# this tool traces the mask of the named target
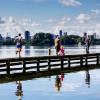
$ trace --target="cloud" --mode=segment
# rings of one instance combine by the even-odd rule
[[[0,18],[0,24],[4,24],[5,23],[5,19],[1,17]]]
[[[76,19],[78,22],[79,23],[83,24],[88,22],[92,19],[91,18],[88,14],[81,13],[83,14],[80,14],[80,15],[76,17]]]
[[[55,33],[58,33],[60,29],[62,29],[67,25],[65,24],[71,20],[71,18],[69,17],[63,16],[65,17],[61,17],[63,18],[55,25],[54,25],[53,29]]]
[[[3,33],[3,36],[6,36],[7,33],[12,36],[14,36],[14,35],[19,33],[20,32],[24,32],[23,26],[18,23],[18,19],[17,22],[12,16],[8,16],[10,17],[3,19],[5,18],[0,18],[0,23],[3,23],[1,24],[0,25],[0,29],[1,27],[0,32]]]
[[[93,9],[90,11],[96,15],[99,15],[100,14],[100,10],[98,9]]]
[[[38,3],[48,1],[46,0],[18,0],[16,1],[28,2],[37,2]]]
[[[34,22],[32,22],[31,26],[34,27],[42,25],[41,24]]]
[[[82,4],[82,3],[76,0],[59,0],[60,3],[66,6],[72,6],[76,7],[77,6],[81,6]]]
[[[11,16],[9,17],[8,18],[8,23],[15,23],[15,19]]]
[[[52,19],[47,19],[45,22],[51,23],[55,21]]]
[[[25,30],[30,30],[28,31],[33,32],[35,30],[39,30],[39,29],[41,25],[40,23],[39,25],[39,23],[28,18],[24,18],[16,19],[11,16],[10,16],[4,20],[4,18],[0,18],[0,23],[3,23],[1,24],[0,25],[0,32],[4,34],[2,35],[6,36],[7,33],[12,36],[14,36],[19,33],[22,33],[23,37],[24,35]]]
[[[71,91],[76,91],[77,89],[78,88],[82,86],[82,84],[80,83],[77,84],[73,83],[64,83],[62,86],[62,91],[68,92]]]

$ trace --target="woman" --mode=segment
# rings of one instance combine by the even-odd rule
[[[54,43],[55,43],[56,54],[58,55],[59,50],[60,52],[60,47],[61,45],[59,37],[57,36],[55,39]]]

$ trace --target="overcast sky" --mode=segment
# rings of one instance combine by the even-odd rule
[[[64,32],[68,32],[68,34],[72,34],[81,35],[84,33],[82,32],[87,32],[89,34],[93,34],[95,31],[99,36],[100,34],[100,0],[0,0],[0,33],[2,33],[4,35],[8,34],[13,36],[17,34],[17,32],[25,33],[24,32],[25,30],[29,30],[30,31],[32,35],[37,32],[48,32],[56,34],[58,34],[58,33],[61,28]]]

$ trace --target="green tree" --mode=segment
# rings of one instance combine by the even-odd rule
[[[55,43],[52,42],[54,41],[51,34],[50,33],[46,33],[40,32],[41,33],[37,33],[33,36],[32,43],[33,45],[42,46],[40,45],[47,46],[51,46]]]

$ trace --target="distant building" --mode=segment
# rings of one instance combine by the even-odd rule
[[[64,36],[67,36],[68,35],[67,32],[64,32]]]
[[[6,41],[11,41],[12,40],[11,37],[7,36],[6,39]]]
[[[2,45],[4,40],[1,34],[0,35],[0,45]]]
[[[93,38],[96,39],[96,33],[93,33]]]
[[[62,37],[62,30],[60,30],[59,33],[60,37]]]
[[[26,41],[30,41],[31,38],[30,33],[29,31],[25,31],[25,39]]]

